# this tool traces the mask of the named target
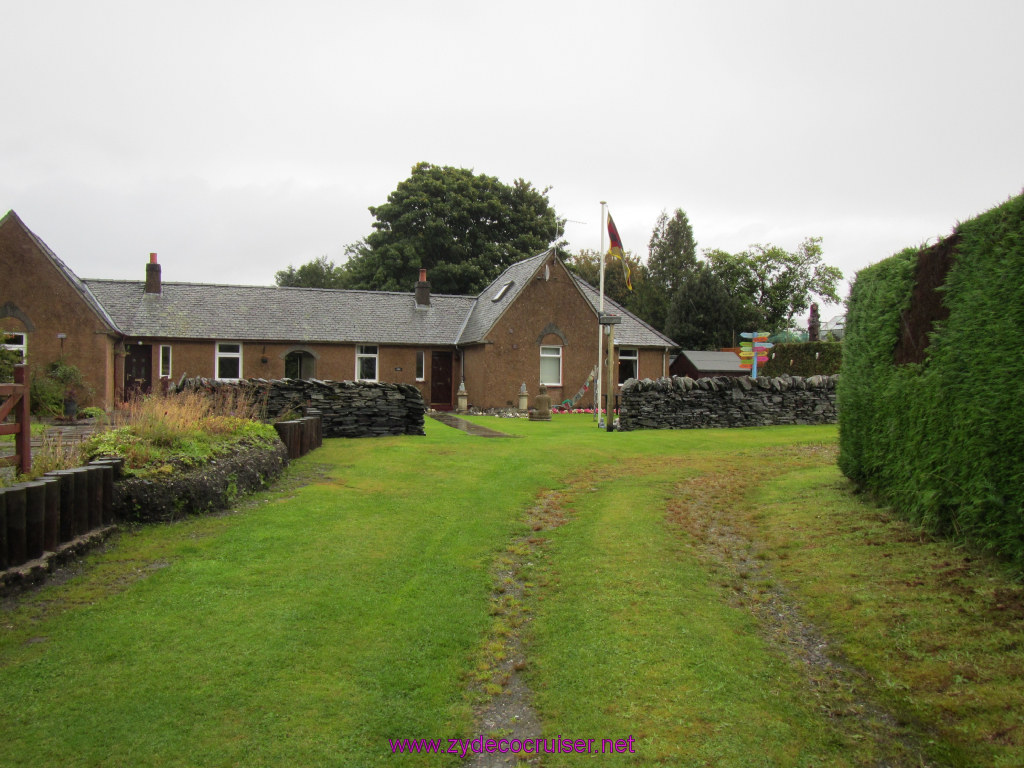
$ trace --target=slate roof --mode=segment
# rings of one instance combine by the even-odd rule
[[[444,345],[481,343],[503,312],[515,301],[551,253],[547,251],[510,266],[478,296],[432,295],[430,308],[417,309],[413,293],[163,282],[161,294],[146,294],[144,281],[93,279],[79,281],[81,288],[123,334],[134,337],[311,343],[354,343]],[[675,343],[606,297],[606,311],[623,315],[623,321],[616,329],[616,343],[627,346],[674,347]],[[577,286],[597,314],[598,291],[574,275]]]
[[[629,312],[616,302],[605,296],[605,313],[622,315],[623,321],[615,327],[615,346],[636,346],[679,347],[674,341]],[[600,305],[599,291],[581,278],[574,275],[576,282],[594,309],[596,314]]]
[[[459,344],[468,344],[482,341],[501,315],[518,297],[540,267],[550,254],[550,250],[511,265],[497,278],[479,294],[459,338]],[[503,287],[510,282],[508,287],[496,302],[494,298]]]
[[[331,342],[440,345],[453,345],[475,298],[463,296],[432,295],[429,309],[416,309],[413,293],[406,293],[163,282],[161,294],[145,294],[143,281],[88,279],[83,282],[101,303],[109,308],[119,327],[128,336],[252,341]]]
[[[740,365],[740,358],[736,353],[728,351],[682,351],[680,354],[686,357],[698,371],[715,372],[746,372]]]
[[[550,250],[510,266],[478,296],[472,312],[460,337],[460,344],[481,342],[504,311],[518,298],[522,291],[551,254]],[[605,312],[622,315],[624,321],[616,327],[615,340],[618,346],[677,347],[673,341],[630,313],[620,305],[605,296]],[[579,289],[594,311],[596,318],[600,304],[599,291],[577,275],[572,275]],[[506,284],[510,284],[497,301],[493,300]]]

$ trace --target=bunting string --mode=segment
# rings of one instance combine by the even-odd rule
[[[575,407],[588,391],[596,376],[597,370],[596,365],[585,382],[575,395],[561,402],[560,405],[570,408]]]

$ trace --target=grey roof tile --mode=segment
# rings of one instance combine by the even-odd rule
[[[740,358],[736,353],[729,351],[687,351],[683,350],[680,354],[686,357],[694,366],[699,371],[739,372],[745,370],[740,367]]]
[[[481,342],[502,314],[519,296],[532,277],[550,254],[550,250],[516,263],[510,266],[479,294],[459,339],[459,343],[468,344]],[[501,292],[507,283],[509,287]]]
[[[615,328],[615,341],[618,346],[679,347],[674,341],[640,319],[605,295],[605,311],[621,315],[624,320]],[[584,280],[578,276],[574,275],[574,279],[596,312],[600,306],[599,291]]]
[[[461,325],[473,305],[474,297],[433,295],[429,309],[416,309],[413,293],[405,293],[163,282],[161,294],[145,294],[143,281],[89,279],[84,282],[127,335],[149,337],[312,342],[340,342],[394,344],[455,344]]]
[[[547,251],[510,266],[478,296],[431,295],[431,307],[417,310],[413,293],[163,282],[161,294],[145,294],[143,281],[88,279],[79,281],[84,291],[124,334],[136,337],[184,338],[216,340],[445,345],[480,343],[504,311],[515,301],[551,252]],[[606,309],[624,316],[615,332],[619,345],[673,347],[677,345],[606,297]],[[599,292],[580,278],[574,278],[583,295],[597,312]]]

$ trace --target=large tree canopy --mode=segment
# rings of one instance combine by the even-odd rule
[[[349,247],[349,260],[341,267],[346,287],[361,289],[411,291],[421,268],[427,268],[432,290],[439,293],[476,294],[511,264],[541,252],[554,242],[560,225],[544,191],[537,191],[530,183],[518,178],[510,187],[495,178],[459,168],[419,163],[388,197],[386,204],[369,208],[375,219],[373,230],[364,240]]]
[[[712,271],[723,281],[732,295],[741,297],[747,304],[749,311],[747,322],[758,327],[744,329],[750,331],[760,330],[774,333],[791,327],[795,316],[808,310],[812,294],[838,303],[837,286],[843,276],[839,269],[822,263],[821,237],[812,237],[804,240],[794,253],[773,245],[752,245],[748,250],[733,255],[720,250],[705,251],[705,258]]]
[[[685,350],[712,350],[736,345],[738,333],[742,332],[752,320],[749,305],[740,297],[731,293],[725,283],[707,264],[701,263],[689,273],[689,277],[682,283],[673,295],[668,309],[665,333]]]
[[[696,243],[687,215],[681,208],[677,208],[671,218],[663,210],[656,222],[649,243],[647,266],[648,280],[644,287],[644,295],[640,302],[646,311],[645,319],[652,325],[660,330],[667,331],[667,317],[671,300],[680,287],[691,278],[697,266]]]
[[[291,265],[287,269],[278,271],[275,276],[275,281],[278,286],[324,288],[346,288],[342,268],[336,266],[323,255],[317,259],[302,265],[297,268]]]
[[[647,267],[629,251],[625,251],[624,258],[630,269],[630,281],[633,287],[632,292],[627,287],[621,263],[616,257],[606,255],[605,272],[605,295],[632,312],[639,314],[637,300],[642,293],[647,277]],[[595,288],[600,287],[600,253],[594,250],[584,249],[576,253],[571,254],[564,260],[568,269],[576,274]]]

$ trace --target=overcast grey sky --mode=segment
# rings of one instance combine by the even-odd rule
[[[293,2],[0,0],[0,61],[5,75],[0,140],[0,215],[11,208],[80,276],[142,279],[148,252],[159,252],[165,280],[271,284],[276,270],[324,255],[340,264],[345,246],[371,232],[370,206],[381,204],[417,161],[471,168],[510,183],[520,176],[548,192],[573,250],[600,246],[600,200],[607,200],[627,249],[644,256],[659,211],[685,209],[700,247],[739,251],[755,242],[794,248],[806,236],[823,236],[825,260],[852,274],[900,249],[948,234],[953,226],[1021,192],[1024,181],[1024,1],[1000,0],[721,2],[679,0],[513,3],[397,0]]]

